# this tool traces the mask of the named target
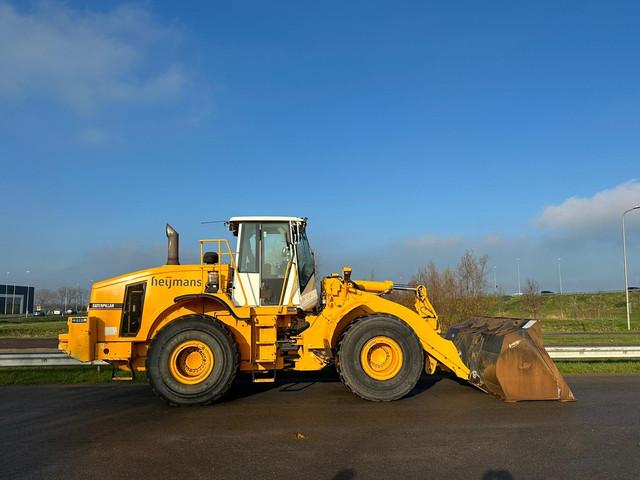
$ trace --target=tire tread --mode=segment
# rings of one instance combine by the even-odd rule
[[[340,379],[344,386],[352,393],[365,400],[376,402],[390,402],[396,400],[393,398],[381,398],[368,395],[360,390],[354,385],[353,380],[349,375],[346,375],[344,370],[341,366],[341,361],[342,349],[344,342],[349,340],[351,335],[353,335],[354,327],[364,321],[375,318],[378,319],[384,319],[390,322],[398,323],[410,328],[407,324],[397,317],[389,314],[373,313],[356,318],[346,327],[342,333],[338,342],[335,365]]]
[[[150,369],[150,361],[154,348],[161,348],[161,344],[172,327],[176,329],[177,322],[198,321],[207,327],[216,329],[225,336],[232,349],[232,373],[227,380],[224,385],[217,394],[200,402],[189,403],[189,405],[199,405],[203,406],[212,404],[219,400],[228,391],[236,377],[239,367],[239,352],[234,337],[226,326],[212,317],[198,314],[192,314],[175,320],[163,327],[153,338],[146,356],[145,367],[148,373]],[[176,407],[184,405],[168,398],[162,393],[156,384],[153,376],[147,373],[147,377],[153,393],[164,400],[170,406]]]

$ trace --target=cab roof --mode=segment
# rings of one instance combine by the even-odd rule
[[[238,226],[240,223],[259,222],[296,222],[302,225],[302,228],[305,228],[307,219],[306,217],[282,216],[239,216],[235,217],[232,217],[225,223],[235,236],[238,234]]]
[[[291,221],[305,223],[306,219],[305,217],[283,216],[238,216],[236,217],[232,217],[229,219],[229,223],[256,222],[286,222]]]

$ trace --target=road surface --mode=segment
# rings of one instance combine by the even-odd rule
[[[640,376],[569,377],[577,403],[531,402],[508,404],[449,378],[423,381],[408,399],[386,404],[364,402],[349,393],[331,375],[307,381],[301,377],[274,385],[238,384],[224,402],[210,407],[169,408],[143,384],[119,384],[67,386],[0,386],[0,478],[131,479],[285,479],[454,478],[503,480],[533,478],[640,478]]]

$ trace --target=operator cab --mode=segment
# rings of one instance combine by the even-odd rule
[[[230,230],[238,237],[236,259],[237,271],[233,281],[233,300],[235,305],[262,306],[272,306],[283,305],[297,307],[306,311],[312,311],[318,303],[318,295],[316,287],[314,258],[306,234],[306,218],[298,217],[254,216],[256,217],[232,217],[227,223]]]

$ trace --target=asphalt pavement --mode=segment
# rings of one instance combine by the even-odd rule
[[[352,396],[331,374],[315,378],[293,377],[277,385],[238,383],[223,402],[209,407],[169,408],[143,384],[120,384],[64,386],[0,386],[0,479],[26,478],[103,479],[286,479],[453,478],[506,480],[532,478],[640,478],[640,376],[568,377],[578,401],[573,403],[543,402],[504,403],[473,388],[449,378],[424,379],[410,397],[391,403],[370,403]]]

